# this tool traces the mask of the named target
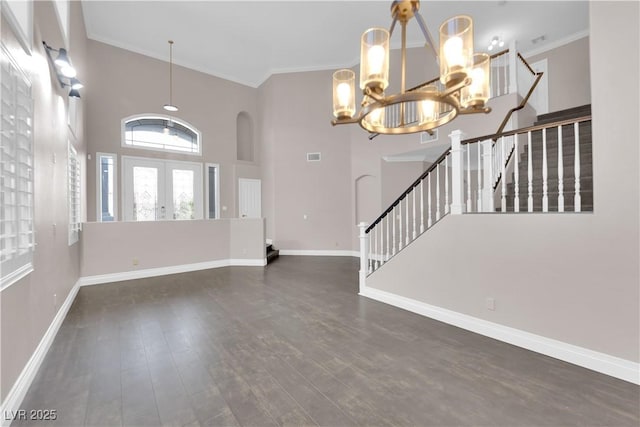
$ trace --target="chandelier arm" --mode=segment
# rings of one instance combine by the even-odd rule
[[[436,49],[434,44],[433,39],[423,18],[419,12],[415,9],[414,15],[419,26],[429,46],[435,57],[437,65],[439,66],[439,55]]]
[[[465,79],[454,85],[450,87],[448,87],[442,92],[442,96],[449,96],[465,87],[470,85],[472,81],[471,77],[466,77]]]
[[[373,91],[368,87],[366,87],[364,91],[364,95],[369,97],[373,99],[374,101],[382,103],[385,99],[384,95],[383,94],[379,94]],[[365,103],[364,100],[363,103]]]
[[[389,30],[389,36],[391,37],[395,28],[395,26],[398,20],[397,17],[394,17]]]

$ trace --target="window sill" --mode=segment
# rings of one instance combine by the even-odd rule
[[[29,263],[23,266],[17,270],[13,272],[7,276],[2,278],[0,282],[0,291],[3,291],[8,288],[12,285],[28,275],[34,271],[33,263],[29,262]]]

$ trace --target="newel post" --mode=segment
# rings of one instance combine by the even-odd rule
[[[368,269],[368,241],[369,237],[366,231],[368,224],[364,222],[358,224],[359,229],[360,251],[360,259],[359,282],[359,294],[363,294],[365,290],[366,286],[366,280]]]
[[[461,143],[463,133],[459,130],[455,130],[448,136],[451,140],[452,180],[451,184],[452,188],[452,199],[450,209],[451,214],[455,215],[465,213],[464,190],[464,170],[463,149]]]

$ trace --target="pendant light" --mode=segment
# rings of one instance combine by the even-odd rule
[[[169,103],[164,105],[163,108],[168,111],[173,112],[174,112],[178,111],[178,107],[173,104],[172,99],[172,48],[174,41],[169,39],[168,43],[169,43],[170,56],[169,79]]]

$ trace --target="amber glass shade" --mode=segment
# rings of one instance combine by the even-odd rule
[[[368,30],[362,35],[361,42],[360,83],[360,88],[364,90],[367,86],[375,92],[381,92],[388,87],[389,79],[389,40],[390,36],[388,30],[381,28],[373,28]]]
[[[473,63],[473,23],[471,18],[463,15],[454,17],[449,19],[442,24],[440,28],[440,68],[441,82],[446,85],[450,86],[460,82],[466,77]]]
[[[351,118],[355,113],[355,74],[352,70],[346,69],[336,71],[333,75],[333,113],[336,118]]]

